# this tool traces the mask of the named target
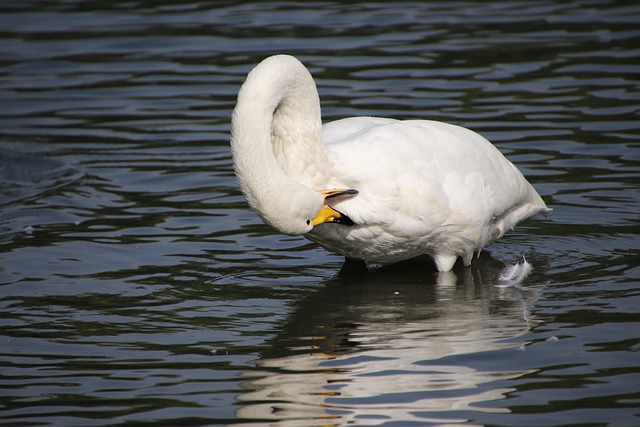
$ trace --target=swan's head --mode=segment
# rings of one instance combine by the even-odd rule
[[[301,235],[310,231],[316,226],[327,223],[340,224],[346,226],[355,225],[349,217],[332,206],[339,201],[353,197],[359,193],[354,189],[343,190],[332,190],[314,191],[306,188],[285,194],[276,195],[267,199],[261,197],[255,198],[245,191],[247,199],[252,207],[258,214],[264,222],[270,225],[280,232],[287,235]]]

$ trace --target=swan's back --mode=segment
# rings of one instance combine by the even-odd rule
[[[415,256],[427,253],[433,257],[441,270],[461,255],[467,265],[473,254],[500,237],[519,222],[537,213],[548,210],[541,198],[513,164],[506,159],[491,143],[477,133],[461,127],[433,121],[400,121],[389,119],[362,117],[341,120],[324,125],[323,134],[326,148],[335,164],[331,185],[337,188],[356,188],[361,194],[340,207],[358,226],[351,229],[344,227],[321,227],[313,231],[312,238],[345,255],[386,263],[406,258],[407,248],[414,247]],[[375,245],[343,244],[346,250],[331,246],[331,242],[373,239],[378,239]],[[358,254],[350,252],[357,247]]]

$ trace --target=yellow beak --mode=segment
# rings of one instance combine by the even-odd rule
[[[311,224],[315,226],[320,224],[329,222],[332,223],[340,223],[345,218],[349,218],[327,205],[323,205],[311,222]]]
[[[314,218],[309,222],[314,226],[325,223],[336,223],[349,226],[354,225],[354,222],[346,215],[338,211],[327,204],[323,204],[323,205]],[[341,199],[345,199],[353,197],[358,194],[357,190],[350,189],[342,190],[335,189],[333,190],[324,190],[320,191],[325,197],[325,203],[328,201],[338,201]]]

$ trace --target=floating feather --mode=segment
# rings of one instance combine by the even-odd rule
[[[531,264],[527,262],[526,258],[523,255],[522,262],[519,261],[514,264],[506,266],[502,271],[498,279],[501,282],[506,282],[503,284],[497,285],[495,286],[502,287],[516,287],[531,273],[532,269]]]

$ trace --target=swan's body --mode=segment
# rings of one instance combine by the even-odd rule
[[[432,256],[439,271],[450,271],[459,255],[468,266],[473,256],[524,219],[548,209],[538,194],[511,162],[483,137],[465,128],[438,122],[421,120],[401,121],[390,119],[366,117],[349,118],[322,125],[318,95],[313,79],[304,66],[292,56],[279,55],[266,59],[250,73],[240,92],[232,123],[232,148],[236,172],[242,189],[250,204],[266,222],[285,234],[303,234],[330,250],[350,258],[385,264],[426,254]]]

